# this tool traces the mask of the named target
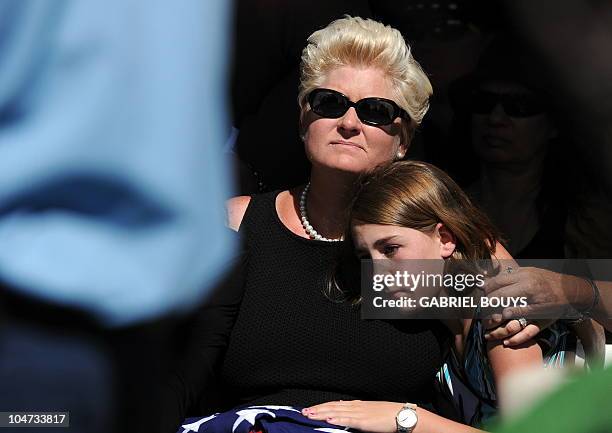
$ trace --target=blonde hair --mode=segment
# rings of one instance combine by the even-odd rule
[[[331,23],[326,27],[313,33],[308,39],[308,43],[302,53],[301,73],[298,100],[301,112],[299,125],[303,125],[304,117],[307,111],[307,98],[309,93],[316,88],[321,87],[329,71],[342,66],[369,67],[377,67],[388,76],[395,96],[394,101],[409,114],[412,120],[402,122],[402,144],[409,145],[415,129],[421,122],[429,107],[429,98],[433,92],[431,83],[414,57],[399,31],[374,20],[347,16]]]

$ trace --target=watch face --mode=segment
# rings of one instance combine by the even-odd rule
[[[406,428],[411,428],[415,426],[417,422],[417,415],[415,410],[409,409],[403,409],[398,413],[397,418],[397,422],[401,427]]]

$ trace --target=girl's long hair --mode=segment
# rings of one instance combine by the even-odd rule
[[[333,299],[349,299],[357,303],[360,299],[359,290],[360,262],[354,254],[351,229],[354,224],[367,224],[388,225],[411,228],[428,234],[433,232],[437,224],[442,223],[455,237],[456,249],[446,261],[445,272],[453,272],[459,270],[477,272],[482,271],[482,260],[492,259],[499,236],[496,230],[485,214],[476,207],[456,183],[445,172],[430,164],[414,161],[399,161],[377,169],[361,178],[349,211],[345,245],[332,277],[329,292]],[[495,272],[494,268],[486,267],[487,272]]]

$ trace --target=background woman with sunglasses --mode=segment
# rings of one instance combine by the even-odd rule
[[[472,199],[481,206],[500,232],[510,253],[517,259],[561,259],[565,258],[564,237],[572,177],[565,142],[560,136],[551,95],[546,92],[545,77],[539,69],[537,60],[527,54],[517,42],[505,34],[493,40],[481,57],[475,71],[455,84],[454,95],[456,107],[465,109],[469,119],[464,120],[469,126],[469,137],[478,165],[478,179],[466,189]],[[575,324],[557,322],[541,336],[548,338],[550,333],[567,334],[568,326],[579,338],[587,353],[587,359],[591,367],[602,365],[605,339],[603,327],[591,319]]]
[[[568,177],[568,171],[562,168],[566,150],[561,140],[552,108],[552,98],[543,90],[545,78],[538,69],[537,63],[518,48],[518,44],[506,37],[499,37],[485,50],[474,73],[462,80],[464,101],[459,101],[458,106],[467,108],[471,147],[476,155],[478,178],[468,189],[471,196],[481,205],[505,238],[508,250],[515,258],[564,258],[564,239]]]
[[[359,309],[348,303],[334,302],[325,294],[331,269],[340,251],[350,203],[359,175],[404,157],[415,129],[427,111],[431,85],[398,31],[371,20],[345,17],[310,35],[303,53],[299,102],[301,109],[300,128],[312,169],[309,183],[289,190],[231,199],[228,205],[228,225],[241,233],[246,244],[248,260],[245,270],[243,292],[228,343],[218,335],[229,335],[228,321],[219,321],[219,329],[204,329],[198,335],[200,341],[186,371],[198,372],[197,378],[181,372],[175,382],[179,394],[178,411],[183,416],[200,401],[205,403],[194,409],[202,415],[242,405],[288,405],[303,407],[334,400],[375,400],[417,403],[421,420],[414,432],[444,431],[470,432],[474,429],[434,414],[432,410],[444,411],[444,403],[436,400],[433,382],[448,340],[448,332],[439,322],[410,320],[391,322],[361,320]],[[217,381],[226,400],[221,402],[209,384]],[[498,258],[510,258],[503,248],[498,248]],[[272,118],[269,126],[273,134],[274,123]],[[206,357],[214,352],[216,359]]]

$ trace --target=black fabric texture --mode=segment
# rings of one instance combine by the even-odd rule
[[[350,399],[425,402],[432,402],[432,381],[441,362],[441,341],[446,334],[439,322],[408,320],[386,322],[361,319],[359,307],[346,303],[333,302],[325,294],[328,278],[341,245],[337,243],[309,240],[292,233],[281,222],[274,207],[277,191],[253,197],[240,229],[247,244],[249,255],[243,301],[230,340],[222,371],[223,382],[234,398],[233,404],[285,404],[305,406],[337,399]]]
[[[240,233],[245,247],[228,279],[199,311],[192,323],[191,336],[181,367],[173,377],[164,408],[162,432],[174,432],[184,417],[206,415],[244,405],[264,404],[306,406],[338,399],[378,400],[417,403],[449,417],[446,401],[434,392],[435,373],[442,363],[442,351],[448,344],[446,328],[436,321],[412,320],[382,321],[361,319],[359,307],[331,300],[325,293],[329,276],[342,244],[305,239],[291,232],[281,223],[275,208],[276,192],[253,196],[241,224]]]

